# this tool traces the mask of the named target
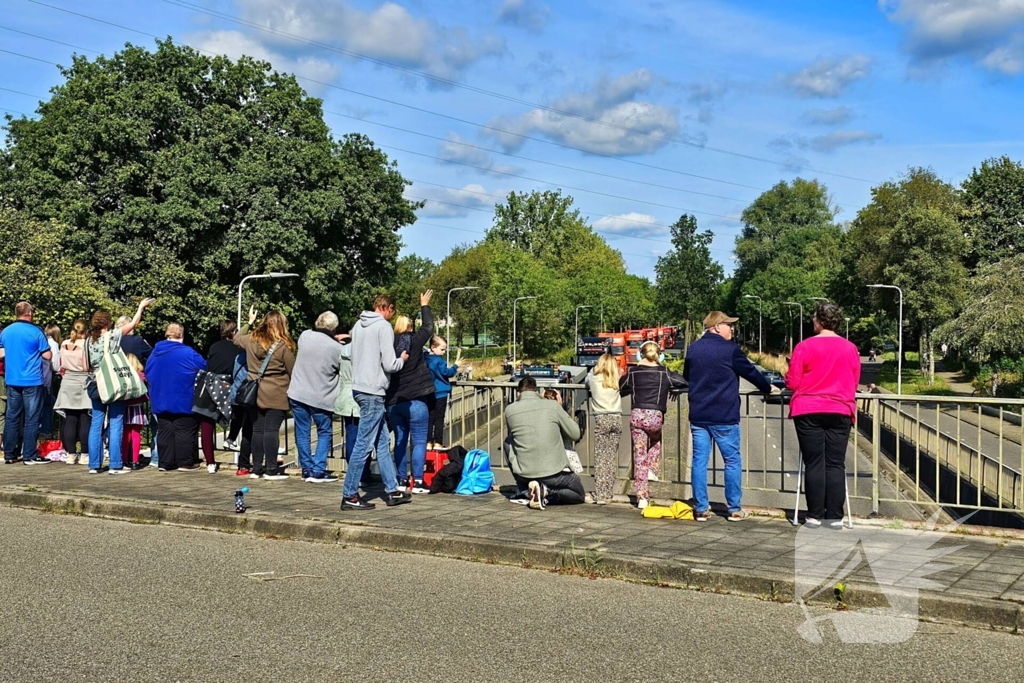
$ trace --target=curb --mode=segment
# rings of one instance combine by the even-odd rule
[[[168,505],[28,491],[0,490],[0,505],[46,512],[149,524],[161,524],[278,539],[325,543],[388,551],[417,553],[456,559],[564,572],[595,578],[614,578],[666,587],[739,595],[786,603],[794,602],[795,585],[792,575],[642,560],[605,552],[595,547],[552,547],[524,545],[435,533],[402,531],[370,526],[314,520],[285,520]],[[919,597],[919,620],[997,630],[1018,634],[1024,626],[1024,604],[983,598],[968,599],[923,591]],[[889,606],[887,598],[877,586],[850,582],[845,602],[848,608],[867,609]],[[817,606],[835,606],[835,602],[822,598],[811,603]]]

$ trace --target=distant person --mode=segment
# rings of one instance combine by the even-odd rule
[[[206,369],[206,362],[198,352],[184,343],[184,327],[178,323],[172,323],[166,326],[164,341],[158,342],[145,366],[145,373],[150,385],[150,399],[152,411],[157,416],[159,471],[193,471],[201,469],[196,456],[198,429],[198,420],[192,409],[195,382],[198,373]]]
[[[228,398],[232,400],[237,378],[239,383],[244,379],[246,362],[245,351],[232,342],[238,330],[236,320],[223,320],[219,326],[219,340],[213,343],[208,350],[206,358],[208,372],[225,379],[232,388]],[[209,470],[211,466],[216,471],[215,451],[216,447],[216,421],[208,416],[199,414],[200,441],[205,460]],[[224,439],[225,449],[239,451],[238,440],[247,411],[240,407],[233,407],[227,434]]]
[[[310,483],[332,483],[339,479],[327,470],[328,459],[333,449],[333,413],[339,388],[341,355],[346,350],[336,337],[339,320],[333,312],[327,311],[318,316],[313,329],[303,331],[299,337],[297,354],[288,391],[288,398],[294,420],[296,447],[303,481]],[[315,428],[317,435],[316,452],[312,451],[310,431]]]
[[[544,400],[537,392],[536,379],[525,377],[518,382],[518,399],[506,408],[505,417],[509,434],[507,455],[513,476],[520,490],[529,490],[529,508],[543,510],[548,503],[576,504],[585,502],[585,490],[579,476],[570,470],[564,441],[577,442],[581,437],[580,427],[562,408],[560,394],[553,400]]]
[[[142,431],[149,423],[146,406],[149,401],[148,393],[137,398],[126,401],[126,407],[122,441],[122,458],[126,466],[135,471],[143,469],[140,459],[142,436]],[[126,357],[131,368],[137,373],[144,384],[148,381],[143,366],[135,356],[129,353]]]
[[[746,518],[741,506],[742,490],[742,465],[740,447],[740,411],[739,378],[743,377],[765,394],[779,391],[745,356],[739,345],[732,342],[733,326],[739,319],[714,310],[703,321],[705,333],[688,347],[684,365],[684,375],[689,383],[690,426],[693,444],[692,474],[691,478],[695,502],[695,520],[706,522],[710,515],[707,487],[707,470],[713,442],[717,445],[725,464],[725,494],[728,507],[727,521],[736,522]]]
[[[253,380],[258,378],[265,359],[270,357],[258,388],[257,405],[246,408],[248,415],[243,431],[243,452],[251,446],[252,460],[251,479],[280,480],[289,478],[279,466],[277,458],[280,441],[280,428],[290,407],[287,394],[295,362],[295,344],[288,331],[287,318],[278,311],[270,311],[251,334],[238,334],[233,339],[234,343],[246,351],[248,379]],[[256,320],[255,311],[250,311],[250,325]]]
[[[121,344],[121,348],[125,353],[134,355],[143,366],[144,366],[152,352],[153,348],[147,341],[140,336],[136,335],[134,329],[123,336]],[[114,325],[119,328],[123,327],[132,319],[128,316],[120,316]]]
[[[395,323],[395,354],[407,353],[408,357],[400,370],[392,375],[386,394],[387,418],[395,437],[394,448],[394,457],[400,491],[410,491],[417,494],[429,494],[429,487],[423,482],[428,438],[429,404],[433,403],[435,388],[433,379],[424,358],[424,348],[433,336],[433,318],[429,305],[433,291],[429,289],[420,296],[421,327],[414,332],[408,318],[401,316]],[[411,481],[409,475],[410,464],[412,472]]]
[[[77,319],[73,322],[68,338],[61,343],[59,361],[62,378],[54,408],[63,414],[64,419],[61,432],[62,444],[67,456],[66,463],[72,465],[77,464],[81,455],[88,456],[92,403],[87,391],[88,363],[86,345],[89,329],[88,323],[82,319]]]
[[[590,395],[591,411],[594,415],[595,463],[595,488],[593,497],[595,504],[604,505],[612,500],[618,463],[618,453],[622,430],[621,397],[619,390],[620,370],[615,358],[610,353],[604,353],[584,380]]]
[[[856,346],[835,332],[843,318],[841,309],[834,304],[821,302],[816,305],[812,319],[816,335],[795,346],[785,383],[794,392],[790,401],[790,417],[794,422],[805,468],[806,526],[813,528],[825,523],[830,528],[841,530],[846,490],[845,464],[849,438],[856,410],[855,395],[861,372],[861,362]]]
[[[89,439],[89,474],[97,474],[101,471],[104,453],[103,446],[104,423],[108,423],[109,473],[114,475],[131,473],[131,469],[123,467],[122,454],[122,443],[126,404],[123,400],[105,404],[97,397],[91,399],[92,406]],[[109,313],[104,310],[97,311],[92,315],[90,336],[87,346],[90,369],[94,372],[101,364],[105,356],[120,350],[122,339],[128,336],[138,325],[146,309],[154,303],[156,299],[148,298],[141,301],[134,316],[122,325],[115,326]]]
[[[344,453],[344,459],[349,463],[353,453],[358,432],[359,416],[359,409],[352,392],[352,382],[353,370],[351,357],[351,326],[347,324],[339,324],[338,331],[345,336],[341,339],[343,350],[339,356],[339,385],[334,410],[335,415],[342,418],[345,438]],[[364,469],[363,484],[369,481]]]
[[[406,352],[396,355],[393,329],[388,322],[395,314],[394,301],[390,295],[380,294],[373,300],[373,311],[363,311],[352,329],[352,348],[351,355],[353,366],[352,391],[360,413],[357,437],[344,481],[341,510],[368,510],[376,507],[358,495],[358,488],[371,451],[376,450],[378,466],[385,486],[384,500],[388,507],[408,503],[412,494],[400,491],[394,462],[390,448],[390,437],[385,422],[385,395],[390,383],[390,376],[400,370],[410,355]]]
[[[650,504],[649,482],[659,480],[662,433],[668,398],[671,393],[683,391],[688,386],[684,377],[665,368],[659,360],[661,353],[657,342],[647,341],[640,346],[641,359],[636,365],[630,366],[619,380],[620,395],[631,396],[631,409],[630,422],[634,461],[634,491],[639,509],[644,509]]]
[[[449,367],[445,358],[449,343],[445,337],[438,335],[434,335],[431,340],[430,353],[425,359],[434,384],[434,400],[430,409],[428,429],[428,448],[439,450],[445,450],[444,433],[445,417],[451,392],[451,378],[458,374],[461,349],[456,358],[455,363]]]
[[[41,329],[33,323],[34,310],[30,302],[22,301],[15,306],[15,321],[0,331],[0,346],[4,351],[4,375],[7,393],[3,443],[5,464],[11,464],[21,460],[27,465],[44,464],[51,462],[39,455],[37,440],[40,424],[40,414],[45,402],[44,367],[52,358],[49,340]]]
[[[60,326],[51,323],[44,328],[51,354],[50,360],[42,364],[44,375],[44,384],[45,390],[43,395],[44,401],[40,417],[40,432],[46,438],[52,438],[53,420],[55,401],[61,383],[60,368],[60,345],[62,341]]]

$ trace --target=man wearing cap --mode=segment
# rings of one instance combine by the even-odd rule
[[[710,510],[707,489],[707,470],[713,440],[722,454],[725,465],[725,491],[728,508],[728,521],[741,521],[745,516],[741,507],[741,495],[740,410],[739,377],[745,378],[766,394],[776,390],[769,381],[746,357],[738,345],[732,342],[733,324],[739,319],[714,310],[704,320],[705,334],[687,348],[683,374],[689,383],[690,420],[693,445],[692,480],[697,521],[707,521]]]

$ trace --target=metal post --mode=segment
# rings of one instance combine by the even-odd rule
[[[464,286],[450,289],[447,294],[446,325],[446,331],[449,337],[450,335],[450,326],[451,322],[450,311],[451,294],[455,291],[480,289],[476,286]],[[447,364],[448,363],[450,350],[450,339],[449,342],[449,347],[446,347],[446,354],[445,358]]]
[[[903,347],[902,343],[903,339],[903,292],[901,288],[895,285],[873,284],[868,286],[868,288],[896,289],[899,294],[898,341],[897,372],[897,395],[902,395],[902,371]]]
[[[242,303],[242,292],[243,286],[246,281],[251,279],[280,278],[286,278],[299,277],[299,275],[294,273],[271,272],[266,274],[259,274],[243,277],[238,287],[237,308],[237,315],[236,324],[239,330],[241,329]]]
[[[516,308],[519,300],[536,299],[536,296],[525,296],[514,299],[513,308],[513,324],[512,347],[512,368],[514,373],[517,359],[516,352],[517,337],[516,314]]]
[[[763,302],[761,296],[751,295],[744,295],[745,298],[750,298],[759,300],[759,334],[759,356],[763,355],[762,346],[763,333],[762,324],[762,306]]]
[[[849,326],[850,318],[846,316],[845,320],[846,326],[846,339],[849,340]]]
[[[804,339],[803,326],[803,311],[802,304],[797,302],[783,302],[784,305],[790,306],[796,306],[799,308],[800,316],[800,337],[801,343]],[[792,356],[792,336],[791,339],[791,346],[790,353]]]

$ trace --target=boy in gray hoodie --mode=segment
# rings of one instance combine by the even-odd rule
[[[373,301],[373,311],[363,311],[351,332],[352,388],[353,396],[359,407],[360,418],[356,440],[345,476],[341,509],[366,510],[376,507],[358,495],[358,488],[364,467],[372,449],[376,447],[378,464],[385,486],[385,504],[391,506],[409,502],[412,495],[398,491],[397,473],[390,449],[390,437],[385,421],[385,394],[390,382],[389,375],[400,370],[408,356],[405,351],[397,358],[394,351],[394,333],[389,321],[395,313],[394,301],[390,295],[380,294]]]

